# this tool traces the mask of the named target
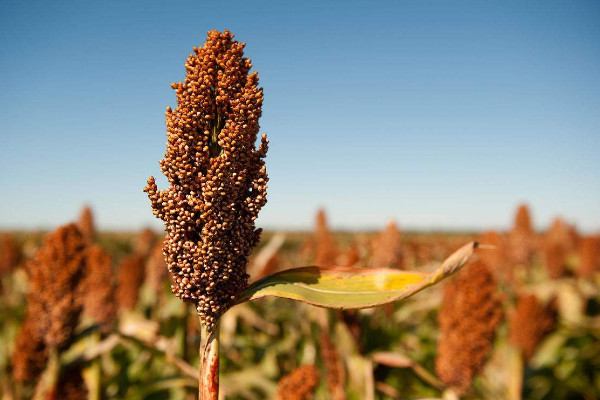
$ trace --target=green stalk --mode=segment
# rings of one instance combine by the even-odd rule
[[[91,361],[89,369],[89,380],[87,381],[89,394],[88,400],[100,400],[101,396],[101,370],[102,372],[101,363],[101,357],[98,357]],[[90,337],[90,348],[95,348],[100,343],[101,339],[100,332],[96,331]]]
[[[520,400],[522,397],[523,375],[524,373],[524,362],[523,357],[521,351],[513,348],[510,361],[510,371],[508,393],[508,400]]]
[[[219,344],[218,340],[219,334],[219,328],[217,324],[211,331],[201,323],[201,339],[199,349],[199,400],[218,400],[219,388]]]

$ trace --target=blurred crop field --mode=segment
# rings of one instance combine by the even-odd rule
[[[318,212],[313,232],[263,232],[261,243],[254,251],[248,270],[252,281],[280,270],[306,265],[373,266],[430,271],[461,245],[472,240],[495,246],[495,250],[480,250],[473,261],[451,278],[404,301],[377,308],[349,311],[326,310],[286,299],[265,299],[232,307],[221,319],[221,397],[228,399],[411,399],[424,398],[507,399],[516,391],[527,399],[600,399],[600,236],[580,233],[566,221],[557,220],[546,232],[533,231],[526,207],[520,207],[510,232],[404,232],[393,221],[374,232],[331,232],[324,213]],[[53,398],[132,399],[194,399],[197,395],[199,324],[193,305],[184,303],[170,293],[169,275],[161,251],[163,234],[149,230],[138,232],[95,232],[93,218],[87,209],[77,224],[89,243],[97,245],[110,256],[111,278],[98,284],[111,291],[105,302],[113,302],[114,316],[102,324],[82,312],[72,326],[71,338],[61,355],[60,389]],[[23,328],[28,294],[28,266],[49,232],[7,231],[0,233],[0,391],[2,400],[34,398],[37,383],[44,378],[49,362],[43,346],[33,347]],[[489,314],[478,313],[486,299],[472,301],[449,288],[455,284],[474,296],[481,284],[489,288],[487,296],[497,300]],[[493,316],[499,316],[489,336],[489,345],[469,340],[470,331]],[[446,389],[454,384],[463,389],[450,394]],[[481,270],[490,272],[484,283]],[[85,299],[86,291],[76,295]],[[452,312],[452,318],[441,315]]]

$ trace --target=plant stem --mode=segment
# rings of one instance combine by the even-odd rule
[[[218,343],[219,329],[218,325],[214,327],[210,330],[201,323],[201,338],[199,350],[199,400],[218,400],[219,394],[219,347]]]
[[[101,363],[102,361],[100,357],[98,357],[91,361],[91,365],[89,367],[89,379],[86,383],[88,384],[88,400],[101,400],[101,384],[102,368]],[[90,344],[89,348],[96,348],[101,341],[101,337],[100,332],[96,331],[91,336],[89,339]]]
[[[523,375],[524,373],[524,362],[523,357],[520,350],[514,348],[512,351],[510,363],[510,372],[508,392],[508,400],[520,400],[522,397]]]

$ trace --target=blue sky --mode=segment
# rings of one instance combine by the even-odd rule
[[[407,229],[508,228],[518,203],[530,203],[536,227],[545,228],[555,216],[562,216],[587,231],[600,230],[600,3],[596,1],[483,2],[479,1],[299,2],[218,2],[116,1],[30,2],[3,0],[0,7],[0,228],[50,228],[75,218],[83,204],[91,204],[101,229],[136,229],[143,226],[160,227],[142,190],[148,175],[160,175],[158,164],[165,147],[164,109],[176,101],[170,83],[184,78],[184,60],[194,47],[202,44],[209,29],[230,29],[240,41],[247,42],[246,53],[258,71],[265,95],[261,128],[272,141],[266,163],[270,177],[268,201],[257,224],[269,228],[311,228],[316,209],[324,206],[334,228],[380,228],[391,218]]]

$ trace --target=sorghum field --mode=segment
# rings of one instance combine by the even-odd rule
[[[0,1],[0,400],[264,400],[580,400],[600,400],[600,237],[599,186],[600,122],[600,3],[591,1],[509,2],[344,1],[260,2],[34,2]]]
[[[253,250],[248,267],[251,282],[283,269],[305,265],[389,268],[430,271],[461,245],[474,239],[495,249],[479,249],[464,268],[439,284],[404,300],[380,307],[357,310],[329,310],[286,299],[266,298],[235,306],[222,316],[220,324],[220,397],[230,399],[405,399],[428,398],[502,399],[593,399],[600,398],[600,235],[583,235],[567,222],[557,218],[546,232],[533,231],[529,208],[522,204],[516,211],[510,232],[403,232],[396,221],[383,222],[378,232],[331,232],[323,209],[316,212],[313,232],[264,232],[260,244]],[[0,242],[0,392],[3,399],[41,398],[41,386],[51,387],[41,399],[194,399],[197,395],[200,333],[196,309],[171,294],[169,276],[162,253],[164,234],[147,229],[140,232],[96,232],[92,209],[84,208],[75,222],[50,232],[2,232]]]

